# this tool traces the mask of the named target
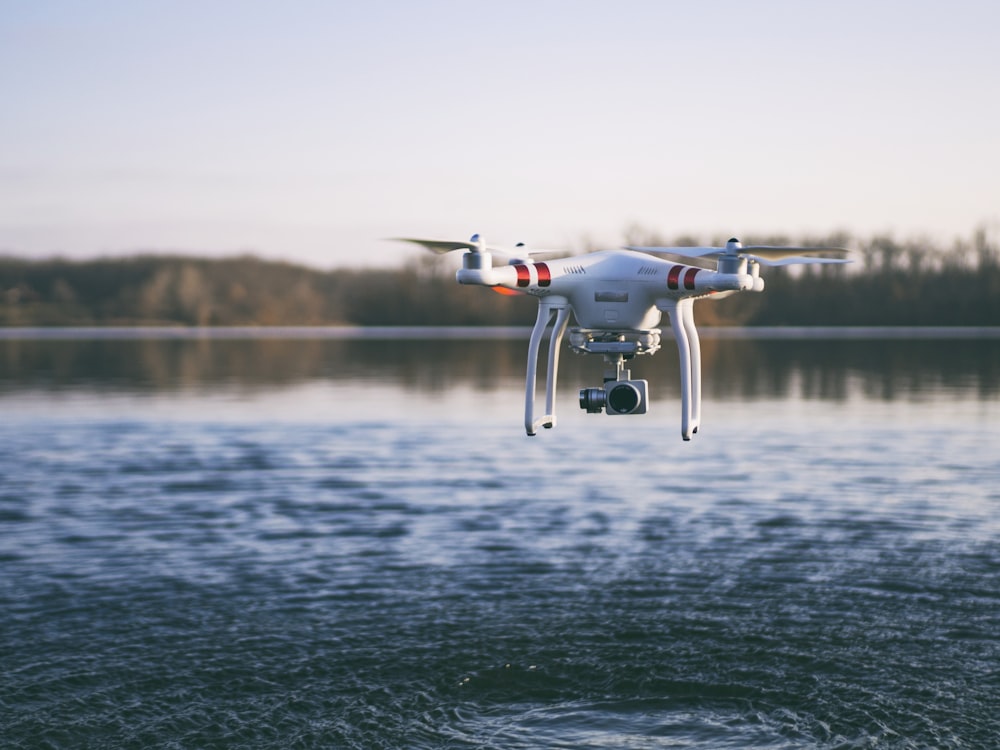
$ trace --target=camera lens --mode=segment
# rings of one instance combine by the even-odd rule
[[[609,409],[619,414],[628,414],[637,409],[641,401],[641,396],[637,388],[630,384],[623,383],[612,388],[608,393],[607,400]]]
[[[589,413],[598,413],[602,411],[605,403],[605,391],[601,388],[587,388],[579,390],[579,398],[580,408],[584,409]]]

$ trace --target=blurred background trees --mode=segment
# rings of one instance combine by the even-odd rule
[[[0,256],[0,326],[159,325],[203,326],[262,325],[349,325],[372,326],[447,325],[531,325],[537,310],[533,298],[500,296],[479,288],[458,286],[453,279],[458,257],[419,256],[401,268],[321,270],[246,256],[212,260],[179,256],[140,255],[128,258],[79,261],[52,259],[34,261]],[[696,317],[704,325],[1000,325],[1000,247],[996,233],[984,227],[946,247],[924,238],[900,241],[887,234],[859,240],[844,233],[821,237],[757,236],[743,238],[746,243],[844,246],[852,250],[853,265],[761,269],[768,288],[764,294],[747,294],[696,307]],[[727,238],[661,237],[633,226],[627,233],[627,244],[721,244]]]

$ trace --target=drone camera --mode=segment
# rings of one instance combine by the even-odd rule
[[[647,380],[614,380],[606,382],[603,388],[582,388],[579,395],[580,407],[590,413],[600,413],[603,409],[609,415],[620,415],[645,414],[647,410]]]

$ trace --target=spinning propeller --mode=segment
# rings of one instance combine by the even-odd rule
[[[411,238],[394,238],[398,240],[419,245],[436,254],[443,254],[458,250],[465,250],[477,253],[485,251],[493,253],[505,253],[503,249],[486,246],[479,234],[475,234],[467,241],[445,241]]]
[[[400,241],[416,244],[436,254],[444,254],[459,250],[463,250],[476,254],[487,253],[509,263],[522,262],[526,259],[550,259],[567,255],[565,251],[547,250],[529,250],[524,243],[518,243],[513,249],[485,244],[478,232],[472,235],[468,241],[444,241],[415,238],[393,238]]]
[[[685,258],[746,259],[770,267],[798,264],[834,264],[851,262],[843,257],[848,252],[841,248],[788,246],[749,245],[745,246],[736,238],[730,238],[724,247],[665,247],[627,246],[627,249],[652,254],[672,255]],[[838,257],[817,256],[818,253],[831,253]]]

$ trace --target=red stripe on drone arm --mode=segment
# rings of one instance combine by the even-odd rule
[[[530,282],[530,272],[527,266],[523,264],[516,264],[514,267],[517,274],[517,287],[527,287]]]
[[[541,287],[548,287],[551,283],[551,273],[549,267],[544,263],[536,263],[535,266],[537,272],[538,284]]]
[[[680,275],[683,270],[683,266],[675,265],[670,270],[668,274],[667,281],[668,289],[674,290],[678,289]]]
[[[685,289],[691,290],[695,290],[695,278],[700,269],[696,268],[691,268],[685,273],[684,280],[684,285]]]

